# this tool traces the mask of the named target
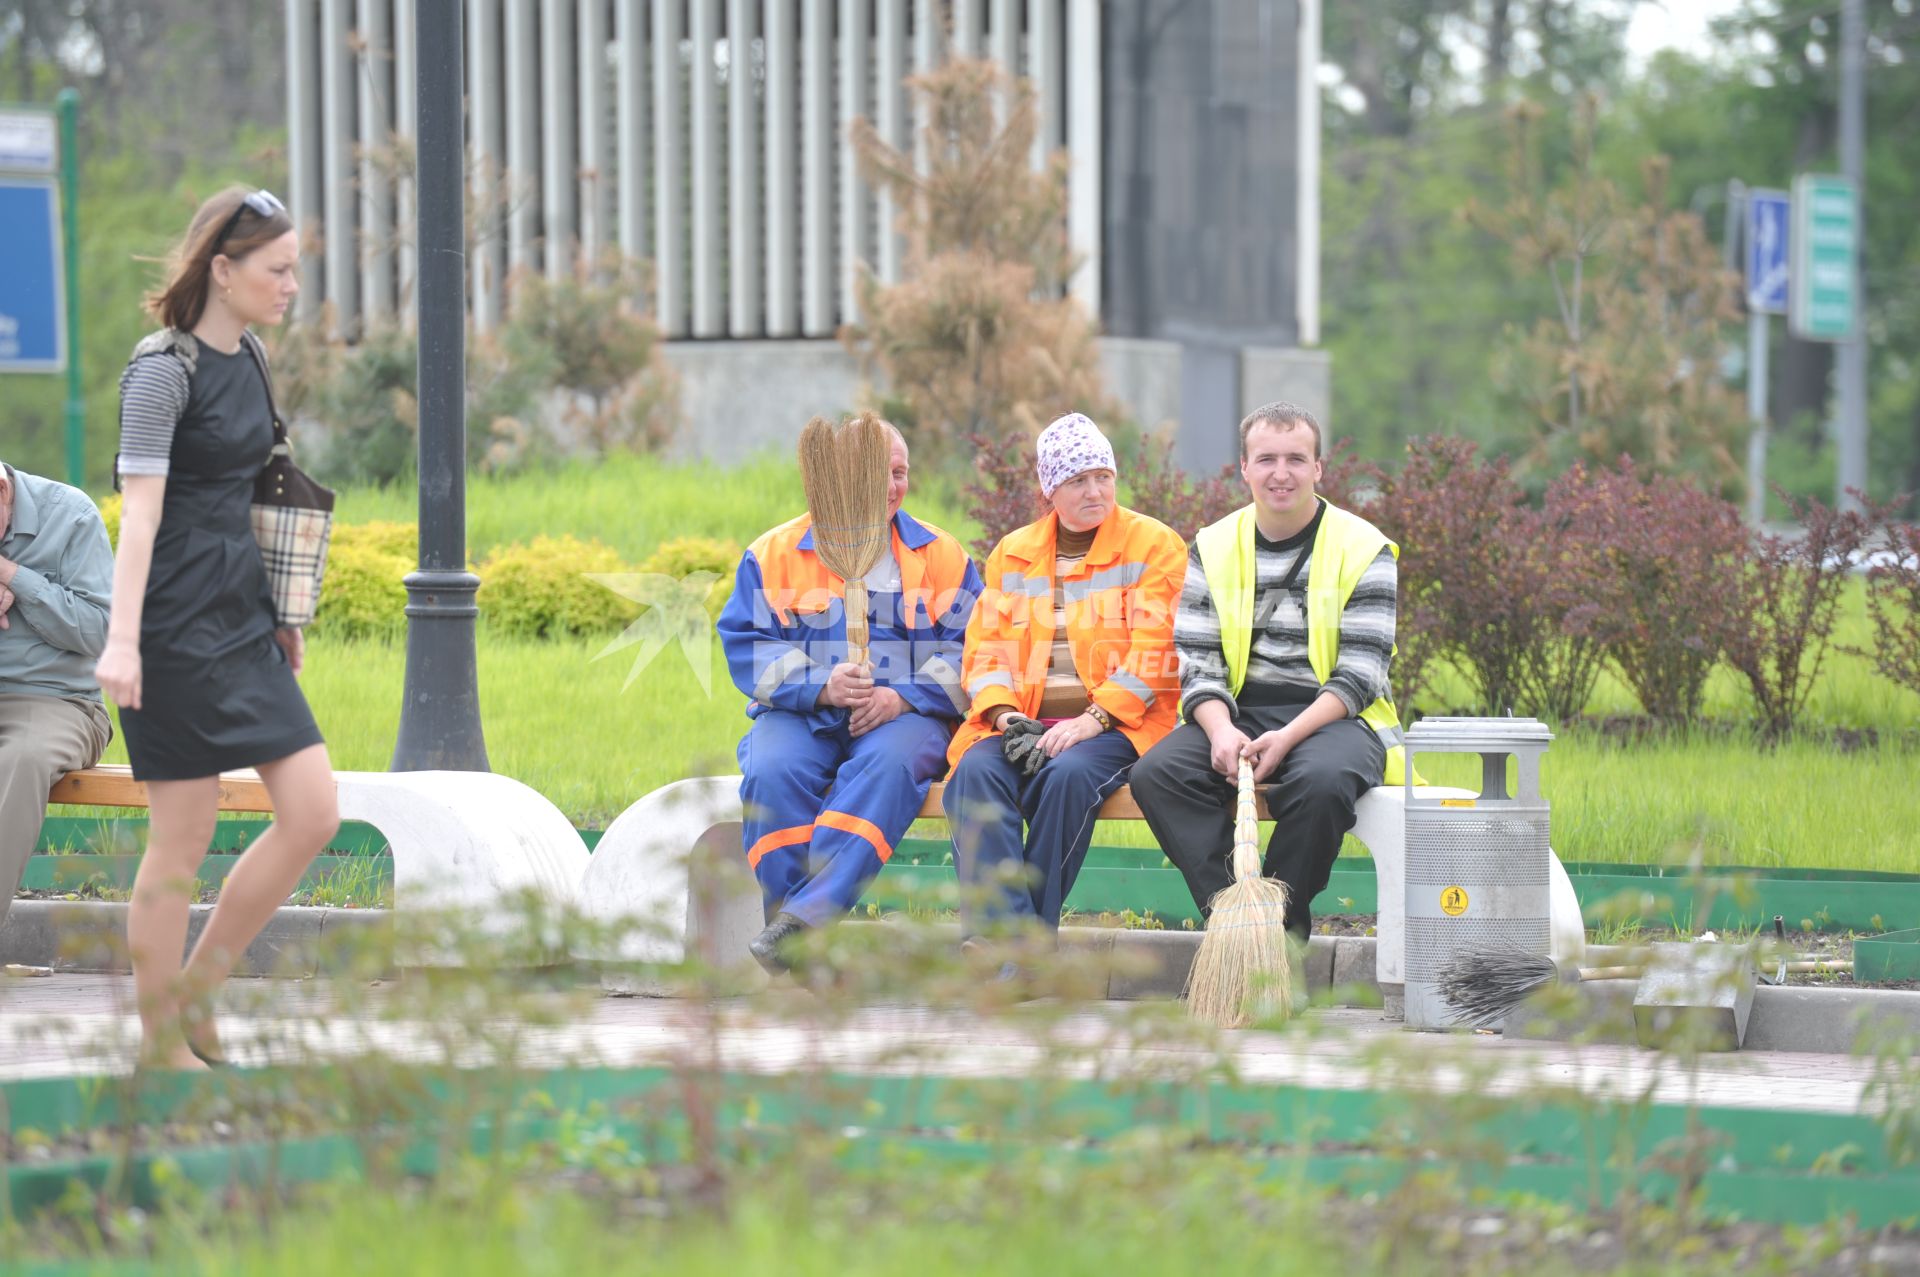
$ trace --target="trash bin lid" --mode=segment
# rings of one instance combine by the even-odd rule
[[[1436,716],[1421,719],[1405,731],[1408,749],[1429,752],[1506,752],[1518,747],[1544,748],[1555,737],[1544,722],[1532,717],[1474,717]]]

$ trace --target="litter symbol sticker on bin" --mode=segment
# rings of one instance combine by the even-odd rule
[[[1466,808],[1470,809],[1476,807],[1477,800],[1473,798],[1448,798],[1440,800],[1440,805],[1444,808]]]
[[[1440,897],[1440,907],[1445,914],[1451,917],[1457,917],[1465,913],[1469,906],[1469,896],[1460,886],[1448,886],[1442,890]]]

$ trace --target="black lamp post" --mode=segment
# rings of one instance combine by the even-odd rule
[[[465,290],[462,81],[462,5],[452,0],[429,0],[417,6],[415,49],[417,74],[416,170],[418,273],[419,569],[406,577],[408,630],[402,712],[391,770],[488,770],[478,697],[475,641],[477,576],[466,570],[464,370]]]

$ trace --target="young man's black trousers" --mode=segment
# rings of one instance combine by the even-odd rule
[[[1354,826],[1357,801],[1384,776],[1385,750],[1377,734],[1364,721],[1350,717],[1325,726],[1295,746],[1262,787],[1276,826],[1264,859],[1264,874],[1283,881],[1289,889],[1288,930],[1303,941],[1311,932],[1311,902],[1326,886],[1344,835]],[[1184,722],[1133,766],[1130,788],[1164,852],[1183,875],[1197,905],[1207,914],[1214,895],[1229,884],[1236,784],[1212,769],[1208,737],[1198,725]],[[1242,708],[1234,722],[1250,739],[1286,724],[1305,709],[1304,705]]]

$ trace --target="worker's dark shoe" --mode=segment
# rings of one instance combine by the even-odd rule
[[[793,964],[782,951],[792,939],[807,929],[806,924],[791,914],[780,912],[749,944],[750,955],[771,975],[776,976],[790,972]]]

